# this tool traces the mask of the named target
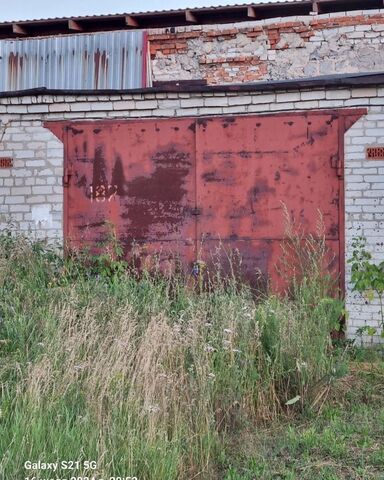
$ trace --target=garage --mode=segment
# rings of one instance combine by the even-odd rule
[[[188,273],[196,261],[203,261],[209,265],[213,260],[213,253],[223,249],[222,256],[237,251],[242,259],[242,276],[252,281],[256,271],[261,271],[264,280],[279,284],[276,262],[280,255],[285,226],[283,210],[285,205],[293,221],[308,233],[315,233],[320,211],[323,216],[327,243],[334,256],[333,266],[341,281],[343,274],[343,224],[343,166],[344,134],[365,112],[361,109],[339,109],[339,110],[267,115],[209,117],[154,120],[67,122],[48,122],[47,126],[63,141],[65,148],[64,199],[65,239],[74,246],[97,245],[105,242],[109,227],[113,227],[128,256],[139,248],[141,261],[148,264],[155,255],[165,265],[174,264],[178,257]]]

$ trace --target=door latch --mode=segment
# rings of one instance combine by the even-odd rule
[[[201,215],[201,209],[196,207],[193,210],[192,208],[191,214],[195,216],[196,218],[199,215]]]
[[[191,210],[191,213],[193,216],[197,216],[201,215],[201,209],[196,207],[197,208],[195,208]]]

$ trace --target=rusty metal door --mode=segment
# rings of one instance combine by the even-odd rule
[[[106,245],[113,231],[129,253],[133,253],[143,261],[153,261],[153,254],[159,254],[163,261],[175,262],[175,252],[188,262],[192,262],[194,257],[195,219],[193,212],[195,205],[195,161],[194,122],[188,119],[171,121],[139,121],[79,122],[51,127],[56,132],[62,128],[66,149],[66,165],[64,179],[66,185],[65,214],[65,238],[73,245]]]
[[[343,271],[344,215],[343,188],[343,154],[342,147],[345,129],[360,117],[361,113],[350,116],[348,111],[279,114],[253,117],[233,117],[202,119],[197,122],[197,204],[201,211],[196,234],[201,244],[201,251],[207,262],[212,263],[212,252],[224,252],[218,256],[224,260],[230,250],[237,249],[242,260],[242,271],[247,278],[255,278],[258,268],[265,278],[272,279],[275,285],[279,285],[282,280],[276,268],[281,252],[281,243],[284,239],[286,224],[284,217],[285,207],[291,220],[305,232],[315,234],[321,211],[327,245],[333,253],[332,267],[337,274]]]
[[[99,243],[107,240],[108,222],[124,245],[128,254],[137,252],[142,259],[150,259],[156,253],[173,267],[175,254],[179,255],[188,269],[198,257],[209,263],[213,253],[221,248],[226,253],[237,248],[242,258],[242,273],[251,279],[259,268],[264,276],[280,283],[275,265],[280,253],[280,244],[284,236],[283,202],[287,208],[290,216],[308,232],[314,233],[320,210],[323,216],[327,242],[335,257],[334,268],[339,273],[343,272],[344,217],[343,184],[343,133],[365,112],[356,110],[347,110],[278,114],[273,115],[131,121],[49,122],[48,127],[64,140],[65,146],[65,238],[78,245]]]

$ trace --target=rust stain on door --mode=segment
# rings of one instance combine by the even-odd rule
[[[50,128],[64,140],[66,153],[66,169],[69,173],[70,179],[67,190],[65,214],[66,218],[65,237],[74,245],[101,245],[107,238],[108,224],[112,224],[128,255],[138,249],[146,256],[159,254],[166,259],[178,252],[187,261],[192,262],[194,257],[195,219],[191,213],[195,203],[195,155],[194,132],[189,128],[192,120],[160,121],[142,121],[80,122],[65,124],[50,124]]]

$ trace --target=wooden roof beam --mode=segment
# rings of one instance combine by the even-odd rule
[[[85,30],[84,29],[79,23],[80,22],[70,19],[68,21],[68,29],[73,31],[77,31],[81,32]]]
[[[320,14],[322,9],[321,8],[319,1],[315,0],[313,1],[312,2],[312,11],[310,13],[311,15],[315,15]]]
[[[187,22],[193,23],[197,23],[197,18],[195,14],[190,10],[185,10],[185,18]]]
[[[139,24],[136,18],[135,18],[131,15],[126,15],[125,18],[125,22],[128,27],[135,28],[139,27]]]
[[[256,10],[257,9],[253,6],[248,6],[247,11],[247,16],[254,19],[257,19],[258,17]]]
[[[27,35],[28,33],[26,29],[21,25],[16,23],[13,23],[12,26],[12,31],[14,34],[21,35]]]

